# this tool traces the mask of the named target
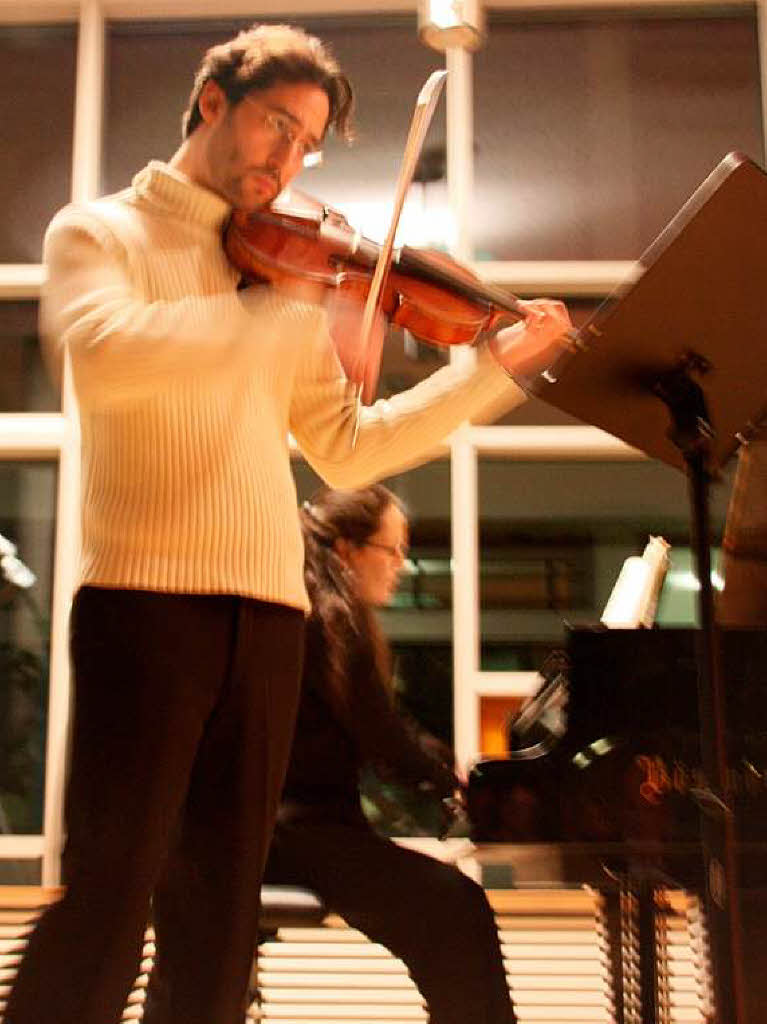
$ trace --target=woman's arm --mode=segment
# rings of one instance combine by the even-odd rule
[[[336,687],[325,678],[322,685],[325,698],[355,744],[362,760],[371,763],[383,763],[401,781],[412,783],[430,782],[441,796],[450,796],[460,785],[451,767],[434,752],[427,751],[404,719],[399,714],[376,665],[372,651],[359,643],[357,634],[351,635],[351,631],[346,649],[352,651],[347,664],[347,672],[343,687]]]

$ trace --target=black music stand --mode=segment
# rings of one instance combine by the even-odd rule
[[[699,795],[717,1024],[745,1024],[740,956],[741,940],[734,839],[735,822],[728,798],[728,776],[724,706],[710,570],[708,486],[741,443],[748,440],[767,411],[767,236],[767,174],[745,156],[733,152],[723,159],[639,260],[639,275],[615,291],[577,334],[575,346],[536,384],[535,393],[547,402],[605,430],[647,454],[688,473],[691,510],[691,536],[700,586],[699,602],[698,691],[703,766],[708,785]]]

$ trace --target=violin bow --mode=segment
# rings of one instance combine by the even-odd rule
[[[447,75],[447,70],[439,70],[431,73],[418,95],[404,151],[396,188],[393,212],[386,239],[379,252],[364,310],[360,336],[360,346],[362,377],[359,386],[359,396],[364,403],[368,404],[374,396],[380,363],[380,344],[377,352],[370,351],[374,323],[380,304],[391,262],[395,237],[407,191],[411,183],[422,147]],[[370,357],[377,359],[375,374],[370,377],[365,373]]]

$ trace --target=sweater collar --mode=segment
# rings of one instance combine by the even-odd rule
[[[133,187],[139,195],[163,207],[168,211],[186,220],[190,220],[215,229],[221,228],[231,212],[231,207],[226,201],[213,192],[195,183],[181,172],[160,161],[152,161],[133,178]]]

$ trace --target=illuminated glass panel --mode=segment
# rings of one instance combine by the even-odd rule
[[[0,833],[38,834],[42,827],[51,594],[57,472],[56,464],[47,462],[0,462],[0,534],[3,553],[0,557]]]
[[[77,30],[73,25],[47,26],[0,25],[0,88],[6,97],[3,116],[3,152],[13,156],[0,162],[0,205],[3,215],[0,225],[0,263],[36,263],[40,261],[43,234],[50,217],[70,199]]]
[[[0,302],[0,363],[2,370],[0,377],[0,413],[59,411],[60,407],[60,397],[45,367],[38,334],[37,317],[37,303],[25,301]]]
[[[726,152],[739,148],[761,164],[763,158],[756,14],[754,7],[736,12],[649,14],[562,12],[541,14],[496,12],[490,16],[487,44],[475,57],[475,110],[476,156],[473,231],[478,258],[502,260],[636,259]]]
[[[479,503],[481,518],[481,563],[496,565],[493,601],[481,601],[482,668],[490,670],[525,670],[538,669],[547,654],[564,643],[567,625],[597,625],[626,557],[642,554],[650,535],[660,535],[671,543],[671,572],[661,597],[658,620],[664,624],[692,625],[697,610],[690,594],[680,592],[690,568],[687,478],[680,472],[655,461],[623,462],[563,462],[533,463],[494,458],[480,461]],[[721,536],[733,468],[732,463],[711,493],[712,543],[716,544]]]

